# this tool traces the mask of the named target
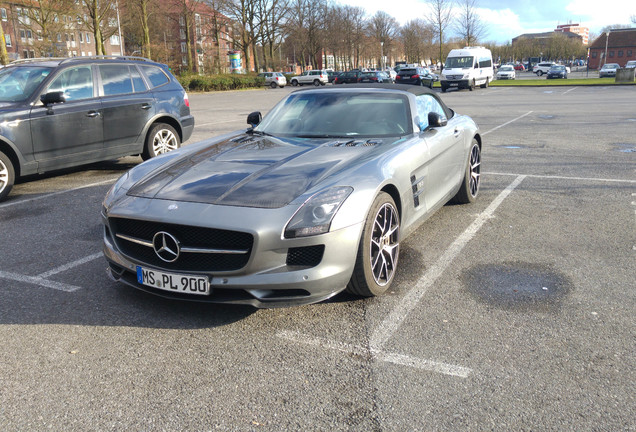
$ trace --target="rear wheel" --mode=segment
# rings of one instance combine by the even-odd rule
[[[313,82],[314,86],[318,87],[319,86],[321,85],[320,81],[317,79],[316,78]]]
[[[179,135],[173,127],[164,123],[156,123],[150,130],[146,138],[146,142],[144,150],[141,157],[146,160],[159,155],[179,148],[181,143]]]
[[[488,88],[489,86],[489,78],[486,78],[486,79],[485,83],[480,86],[482,88]]]
[[[276,83],[277,82],[271,82],[270,85],[271,88],[274,89],[278,86]]]
[[[353,294],[368,297],[380,295],[389,288],[394,278],[398,263],[399,253],[399,214],[394,201],[389,194],[381,192],[375,199],[367,216],[359,246],[353,274],[347,287],[347,291]]]
[[[469,158],[463,181],[459,190],[453,199],[454,202],[462,204],[470,203],[474,202],[478,195],[480,183],[480,175],[481,153],[478,141],[474,138],[472,142],[471,150],[469,154]]]
[[[543,75],[543,71],[540,70],[536,72],[537,76],[541,76]]]
[[[8,157],[4,153],[0,152],[0,201],[4,200],[11,190],[13,186],[15,178],[15,171],[12,163]]]

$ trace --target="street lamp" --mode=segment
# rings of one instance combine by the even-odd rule
[[[381,70],[384,70],[384,64],[383,47],[384,43],[385,42],[381,41],[381,55],[380,64]]]
[[[606,44],[605,48],[604,61],[603,65],[607,63],[607,56],[608,46],[608,42],[610,31],[609,29],[606,34]]]

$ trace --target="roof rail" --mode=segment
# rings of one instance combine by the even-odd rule
[[[41,57],[39,58],[31,58],[17,59],[10,62],[10,64],[17,64],[33,62],[52,61],[62,61],[66,58],[60,57]]]
[[[79,56],[71,57],[63,59],[61,63],[69,62],[75,60],[95,59],[128,60],[140,60],[144,61],[153,62],[153,60],[143,57],[132,56],[110,55],[96,55],[92,56]]]

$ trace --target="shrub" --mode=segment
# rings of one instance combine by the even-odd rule
[[[264,78],[259,77],[255,74],[216,74],[214,75],[183,75],[178,77],[179,81],[184,88],[189,91],[222,91],[252,88],[257,88],[264,85]]]

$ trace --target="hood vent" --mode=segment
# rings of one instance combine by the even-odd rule
[[[335,147],[366,147],[378,145],[383,142],[380,140],[370,139],[368,140],[359,140],[339,141],[335,141],[327,144],[328,146]]]

